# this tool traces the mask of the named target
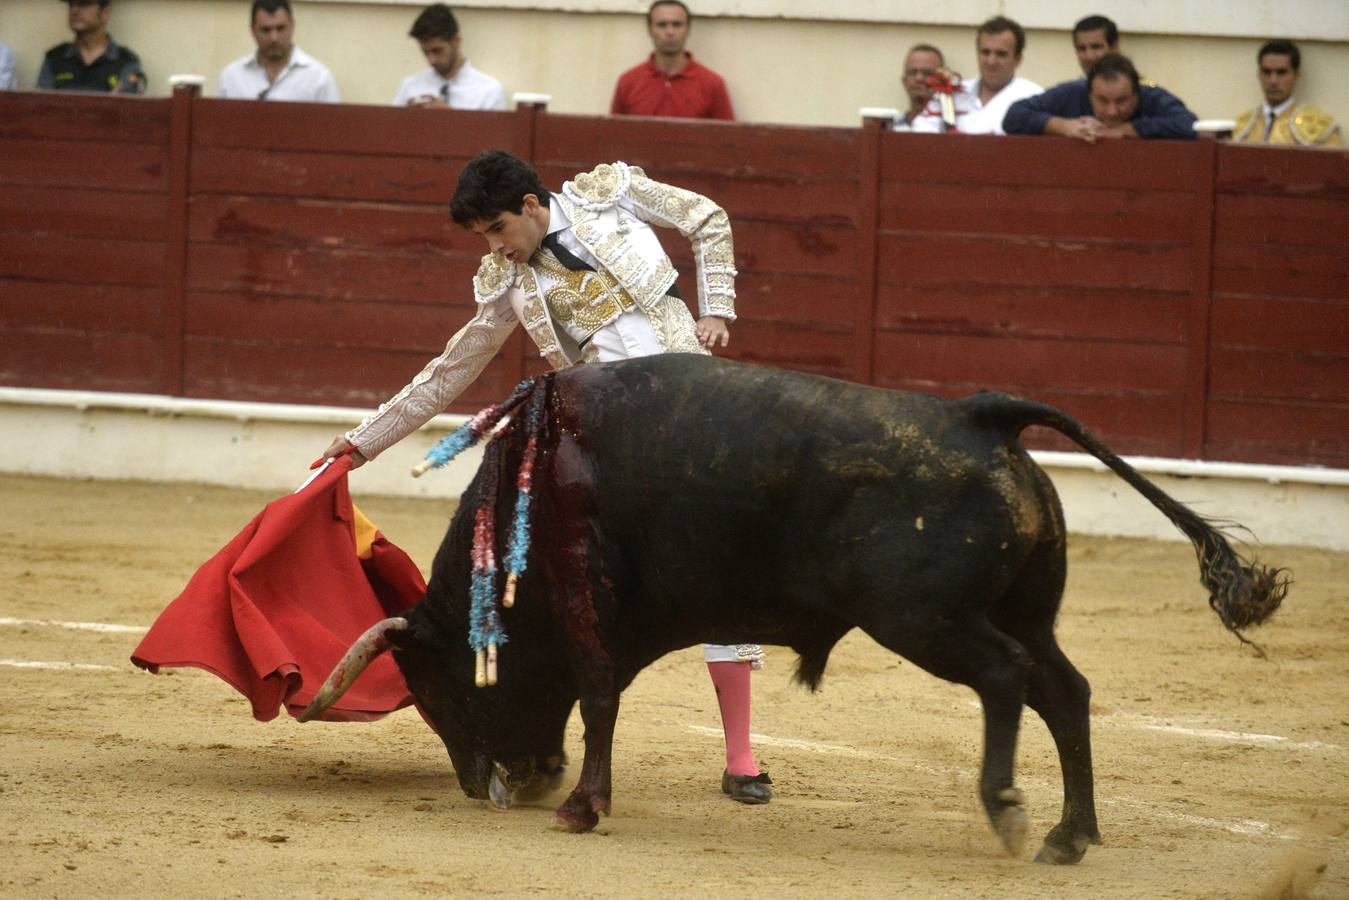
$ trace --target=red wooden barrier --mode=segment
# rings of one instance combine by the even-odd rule
[[[471,313],[470,279],[484,246],[451,224],[444,208],[462,164],[485,148],[505,147],[532,161],[550,185],[604,160],[623,159],[657,177],[707,194],[726,207],[736,227],[739,305],[729,356],[883,385],[957,395],[988,387],[1045,399],[1082,418],[1124,452],[1349,467],[1349,154],[1165,142],[1088,146],[1061,140],[892,134],[875,125],[840,129],[550,115],[533,106],[504,114],[208,101],[182,90],[167,100],[0,92],[0,384],[156,392],[188,396],[369,406],[403,384]],[[500,398],[521,375],[542,367],[532,346],[518,334],[457,407],[468,411]],[[688,245],[673,233],[667,244],[677,265],[691,276]],[[1042,446],[1067,447],[1041,434]]]
[[[60,104],[43,94],[0,92],[0,324],[0,383],[69,388],[157,392],[162,386],[163,337],[160,325],[167,226],[169,103],[87,96],[63,96]]]

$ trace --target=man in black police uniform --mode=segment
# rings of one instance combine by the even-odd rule
[[[110,13],[110,0],[68,0],[69,25],[74,35],[74,41],[59,45],[47,52],[38,79],[38,89],[140,94],[144,92],[146,80],[138,56],[129,49],[112,41],[107,30]]]

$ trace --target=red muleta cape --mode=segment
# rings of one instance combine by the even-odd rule
[[[293,717],[300,714],[356,638],[378,620],[401,613],[421,600],[427,588],[418,568],[404,552],[384,538],[352,504],[347,481],[351,461],[344,457],[332,464],[301,491],[271,502],[231,541],[195,573],[182,594],[164,610],[131,656],[131,662],[154,673],[164,666],[202,668],[218,676],[248,698],[258,721],[275,719],[282,704]],[[322,720],[329,721],[371,721],[414,702],[392,657],[378,657]]]

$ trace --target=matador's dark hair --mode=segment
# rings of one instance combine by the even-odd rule
[[[523,207],[523,197],[533,193],[543,205],[549,202],[550,193],[532,167],[514,155],[503,150],[490,150],[471,160],[461,174],[450,205],[451,216],[455,223],[466,228],[479,221],[491,221],[504,212],[520,214]]]

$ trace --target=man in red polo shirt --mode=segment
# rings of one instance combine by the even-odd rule
[[[724,81],[719,75],[698,63],[684,48],[691,24],[691,12],[681,0],[655,0],[648,12],[648,24],[654,50],[648,60],[620,75],[611,104],[611,114],[624,115],[660,116],[733,120],[734,114]]]

